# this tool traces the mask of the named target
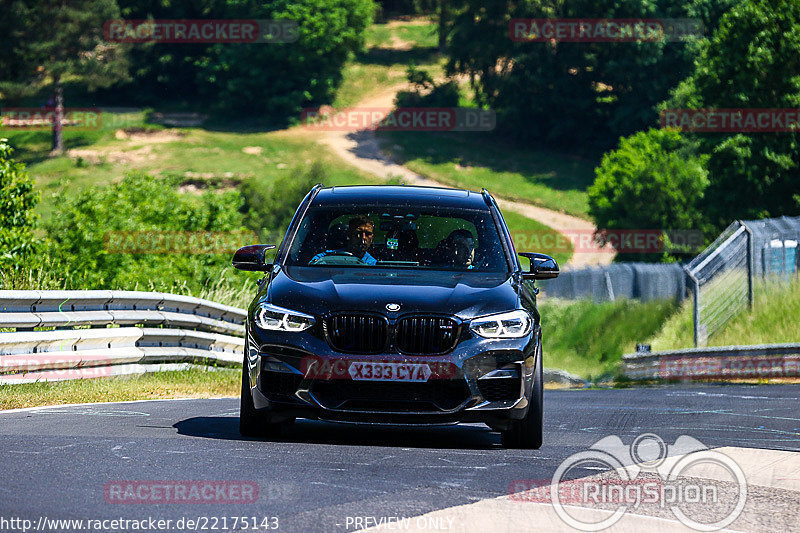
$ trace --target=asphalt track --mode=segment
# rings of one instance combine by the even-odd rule
[[[234,517],[278,518],[278,531],[305,532],[352,531],[375,525],[383,517],[385,530],[402,530],[405,524],[393,517],[427,517],[421,522],[406,522],[407,529],[433,531],[501,531],[570,529],[558,521],[542,526],[553,517],[552,509],[516,502],[507,497],[514,480],[548,480],[562,461],[608,435],[618,435],[626,445],[643,433],[654,433],[671,445],[681,435],[689,435],[711,448],[730,451],[748,476],[748,498],[744,513],[728,528],[743,531],[800,531],[800,395],[800,385],[760,386],[731,385],[610,390],[545,391],[545,444],[537,451],[502,449],[499,435],[479,424],[422,429],[380,428],[299,420],[288,437],[278,440],[243,439],[237,434],[238,399],[133,402],[6,411],[0,415],[0,531],[19,531],[9,519],[56,519],[184,519],[184,526],[171,531],[204,530],[186,527],[185,519],[216,518],[205,522],[206,531],[231,531]],[[258,498],[254,503],[121,503],[108,501],[108,484],[146,480],[159,482],[237,480],[257,484]],[[637,509],[628,513],[647,522],[629,525],[628,529],[671,530],[683,527],[666,511]],[[626,529],[623,521],[611,529]]]

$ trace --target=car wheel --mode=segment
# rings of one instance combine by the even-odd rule
[[[541,448],[543,437],[543,376],[541,343],[537,356],[536,367],[533,388],[529,407],[526,415],[523,419],[512,421],[511,426],[508,430],[501,432],[502,445],[506,448],[537,449]]]
[[[242,436],[249,437],[279,437],[284,435],[294,421],[294,418],[279,422],[273,422],[266,416],[256,410],[253,403],[249,382],[249,374],[246,361],[243,365],[242,380],[242,386],[240,403],[239,431]]]

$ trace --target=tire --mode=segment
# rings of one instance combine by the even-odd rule
[[[529,407],[526,415],[523,419],[512,421],[511,426],[508,430],[501,432],[501,440],[503,447],[521,449],[540,449],[543,439],[543,376],[541,344],[537,356],[533,388]]]
[[[239,431],[242,436],[247,437],[281,437],[285,434],[294,421],[294,418],[279,422],[273,422],[266,416],[255,409],[252,398],[249,382],[249,376],[246,360],[243,365],[242,378],[242,387],[240,401]]]

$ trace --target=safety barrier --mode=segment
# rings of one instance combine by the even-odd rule
[[[640,352],[623,355],[623,374],[629,378],[640,380],[660,379],[667,380],[723,380],[800,377],[800,343],[787,343],[744,346],[724,346],[697,348],[655,352]]]
[[[0,384],[74,379],[183,368],[189,363],[235,366],[242,364],[246,310],[193,297],[156,292],[94,290],[90,291],[0,291],[0,338]]]

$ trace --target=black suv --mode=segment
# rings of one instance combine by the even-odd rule
[[[319,184],[303,199],[276,254],[274,263],[267,263],[264,253],[274,245],[251,245],[237,251],[232,262],[237,269],[266,272],[247,317],[239,431],[246,436],[278,435],[298,417],[341,422],[424,425],[482,422],[501,433],[504,447],[539,448],[542,441],[542,364],[541,331],[532,280],[557,277],[559,267],[551,257],[536,253],[519,253],[530,260],[530,271],[522,270],[509,231],[493,197],[487,192],[411,186],[355,186],[324,188]]]

